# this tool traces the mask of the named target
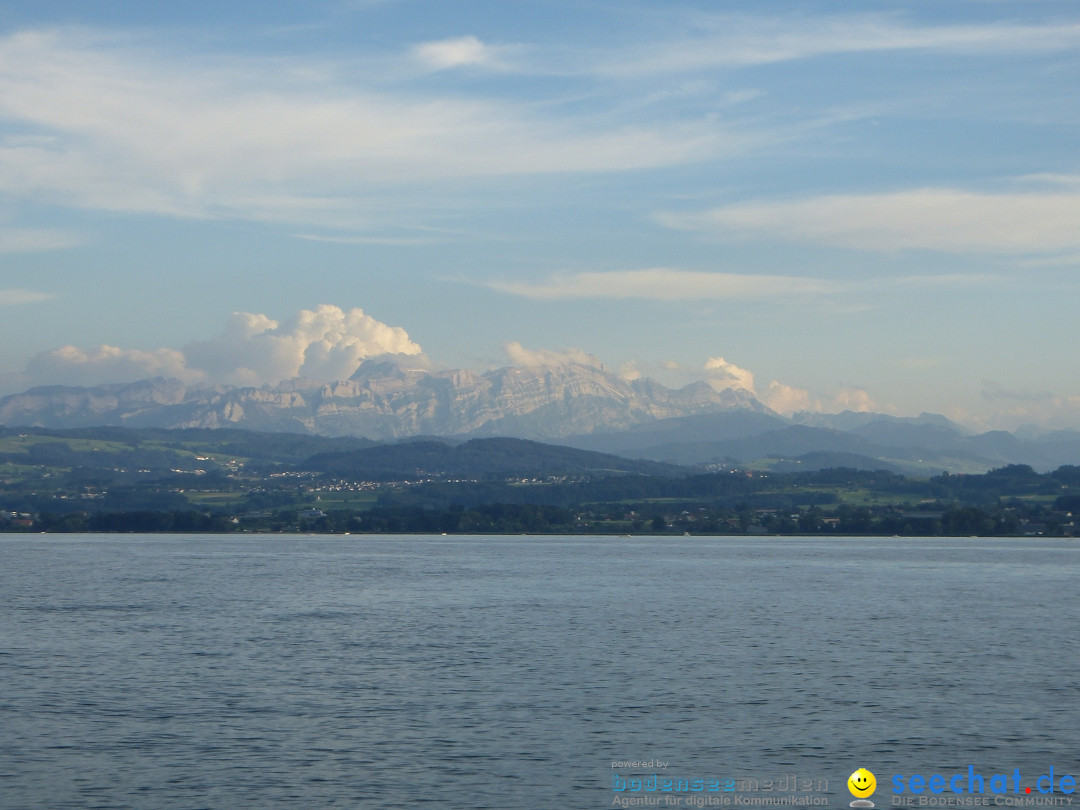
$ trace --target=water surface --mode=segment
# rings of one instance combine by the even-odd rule
[[[5,536],[0,551],[0,807],[276,808],[305,807],[599,808],[612,805],[612,761],[663,759],[671,775],[770,779],[786,773],[825,781],[831,806],[847,806],[845,779],[859,765],[879,775],[878,807],[888,806],[887,779],[895,773],[1022,772],[1029,783],[1048,768],[1080,775],[1080,601],[1077,597],[1079,546],[1072,540],[1022,539],[154,536]]]

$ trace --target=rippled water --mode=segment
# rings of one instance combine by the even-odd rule
[[[787,773],[827,781],[831,806],[847,806],[845,779],[859,765],[879,774],[879,808],[889,773],[1022,772],[1027,780],[1048,769],[1080,774],[1080,653],[1079,544],[1068,540],[470,537],[9,536],[0,540],[0,807],[276,808],[305,807],[598,808],[612,806],[612,761],[662,759],[677,776],[769,779]]]

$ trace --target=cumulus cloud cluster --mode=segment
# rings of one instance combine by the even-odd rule
[[[776,412],[786,415],[802,412],[833,413],[845,411],[864,412],[888,412],[892,409],[882,406],[873,399],[869,392],[860,387],[846,386],[822,395],[813,395],[807,390],[793,387],[774,380],[757,395],[761,401]]]
[[[603,365],[598,358],[585,352],[581,349],[573,348],[562,350],[528,350],[516,341],[504,343],[503,349],[512,365],[526,367],[581,365],[602,369]]]
[[[158,376],[176,378],[188,382],[195,382],[200,376],[186,364],[183,353],[174,349],[163,348],[150,351],[124,349],[107,345],[87,349],[66,345],[55,350],[37,355],[27,364],[26,375],[33,384],[56,384],[88,386],[114,382],[128,382]]]
[[[335,306],[323,305],[313,310],[303,310],[283,325],[263,315],[235,313],[223,332],[210,341],[190,343],[184,350],[189,363],[216,379],[223,379],[234,384],[259,385],[299,376],[328,382],[347,378],[365,358],[384,353],[419,354],[422,348],[410,339],[404,329],[387,325],[367,315],[359,307],[345,311]]]
[[[728,361],[721,356],[709,357],[702,366],[686,366],[675,361],[666,361],[660,364],[662,376],[681,381],[703,380],[716,391],[741,389],[750,393],[771,409],[781,414],[790,415],[800,411],[829,412],[848,410],[862,412],[882,409],[866,390],[858,387],[844,387],[826,394],[816,394],[774,380],[762,388],[756,386],[753,372]],[[503,347],[511,365],[524,367],[557,366],[576,364],[602,369],[606,368],[599,359],[579,348],[570,348],[559,350],[527,349],[517,342],[507,342]],[[618,376],[629,381],[644,377],[636,362],[626,362],[619,368]]]
[[[89,386],[133,381],[159,376],[178,379],[190,385],[217,384],[259,387],[300,377],[326,383],[349,378],[366,359],[386,354],[407,355],[428,362],[420,346],[400,327],[387,325],[356,308],[345,310],[333,305],[321,305],[280,322],[262,314],[235,312],[215,337],[186,344],[183,348],[127,349],[106,345],[87,349],[69,345],[35,356],[28,365],[22,382],[31,385],[56,384]],[[758,390],[753,373],[716,355],[697,367],[687,367],[675,362],[662,363],[664,371],[684,380],[703,379],[716,390],[744,389],[778,413],[789,414],[799,411],[875,410],[877,406],[864,389],[846,388],[827,396],[813,396],[807,391],[775,381]],[[578,348],[530,349],[513,340],[502,345],[510,365],[523,367],[582,365],[604,371],[602,360]],[[643,373],[633,362],[622,365],[618,374],[626,380],[640,379]]]
[[[735,389],[744,389],[754,392],[754,377],[751,372],[726,361],[723,357],[708,358],[703,367],[707,382],[716,390]]]
[[[181,349],[162,348],[150,351],[125,349],[105,345],[87,350],[68,345],[32,358],[25,373],[34,384],[60,384],[92,385],[110,382],[126,382],[156,376],[172,377],[188,383],[217,383],[246,386],[272,385],[298,376],[328,382],[348,378],[366,358],[387,353],[413,355],[422,354],[422,348],[410,339],[404,329],[382,323],[356,308],[346,311],[333,305],[322,305],[312,310],[302,310],[284,323],[260,314],[235,312],[221,333],[209,340],[191,342]]]
[[[789,415],[802,411],[820,412],[853,411],[873,411],[882,410],[865,389],[854,387],[844,387],[824,395],[815,395],[804,389],[798,388],[773,380],[766,387],[756,387],[754,374],[748,370],[717,356],[709,358],[700,368],[683,366],[671,360],[662,365],[666,370],[684,378],[703,378],[714,390],[741,389],[752,394],[768,407],[780,414]]]

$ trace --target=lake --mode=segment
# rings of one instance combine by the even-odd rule
[[[615,806],[848,806],[847,776],[862,766],[876,774],[878,808],[895,805],[890,779],[939,774],[1022,775],[1021,799],[1041,774],[1080,775],[1080,542],[1050,539],[834,538],[5,535],[0,544],[0,807],[267,808],[303,807],[596,808]],[[651,777],[677,780],[665,794]]]

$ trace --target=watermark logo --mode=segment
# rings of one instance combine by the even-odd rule
[[[867,799],[875,792],[877,784],[874,774],[865,768],[859,768],[848,777],[847,784],[849,791],[855,799],[848,806],[852,808],[874,808],[875,804]]]
[[[1040,806],[1072,806],[1078,778],[1070,774],[1059,774],[1056,778],[1053,766],[1036,778],[1034,786],[1027,784],[1018,767],[1011,774],[999,773],[987,776],[977,771],[974,765],[969,765],[966,773],[924,775],[917,773],[909,775],[897,774],[891,778],[892,807],[967,807],[980,806],[1017,807]]]
[[[828,780],[798,776],[795,772],[762,778],[749,776],[685,776],[668,770],[668,761],[650,760],[611,760],[612,806],[623,808],[640,807],[724,808],[728,810],[816,810],[830,805],[830,797],[816,794],[828,793]]]

